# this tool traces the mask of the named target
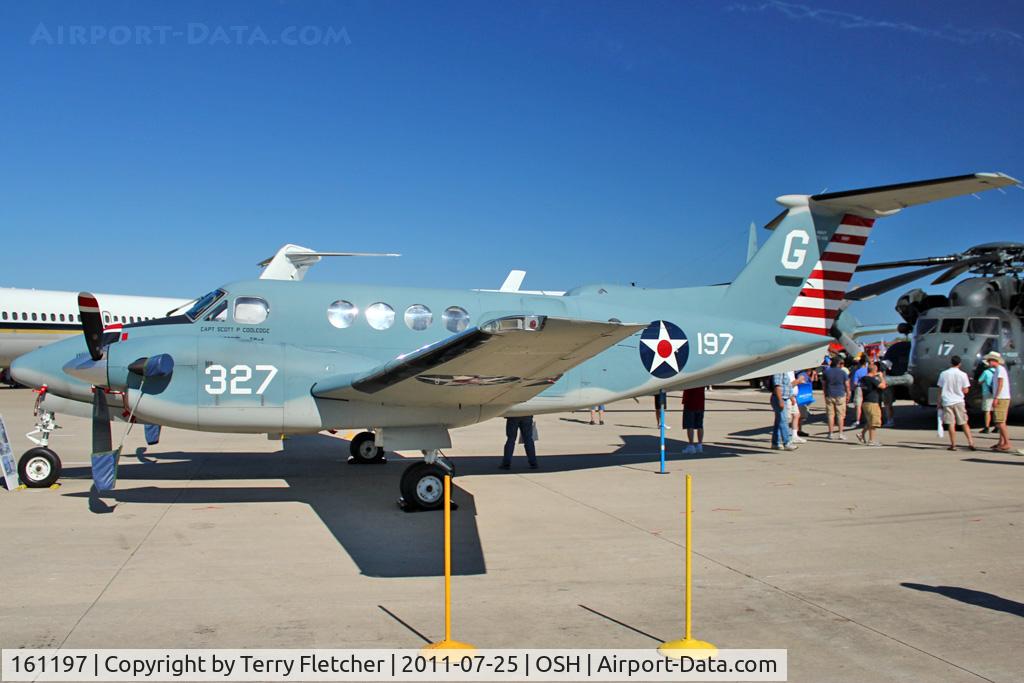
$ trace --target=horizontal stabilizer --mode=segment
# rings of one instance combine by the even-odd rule
[[[305,274],[309,268],[319,262],[322,257],[335,257],[339,256],[350,257],[397,257],[401,254],[393,253],[338,252],[318,252],[303,246],[291,244],[286,244],[280,248],[274,256],[263,260],[258,265],[264,269],[259,279],[295,281],[303,280]]]
[[[646,327],[644,323],[635,325],[565,319],[531,315],[515,315],[496,319],[405,355],[365,374],[338,376],[324,379],[313,387],[312,395],[325,398],[369,401],[406,405],[514,405],[529,399],[553,385],[563,373]]]
[[[1007,186],[1018,185],[1020,181],[1001,173],[976,173],[951,177],[889,185],[863,189],[813,195],[809,198],[816,206],[837,212],[853,212],[863,215],[886,215],[907,207]]]

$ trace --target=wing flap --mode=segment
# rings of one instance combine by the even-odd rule
[[[401,405],[456,405],[515,404],[529,399],[553,385],[563,373],[647,326],[515,314],[497,319],[399,357],[367,373],[326,378],[313,387],[313,395],[324,398],[369,401]]]

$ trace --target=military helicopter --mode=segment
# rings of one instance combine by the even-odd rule
[[[1024,342],[1024,282],[1020,279],[1024,268],[1024,243],[996,242],[975,246],[956,254],[859,265],[856,272],[897,268],[918,267],[912,271],[857,288],[846,294],[849,301],[862,301],[902,286],[922,277],[942,272],[931,284],[944,284],[968,272],[974,275],[955,284],[948,295],[927,293],[919,288],[908,291],[899,298],[895,308],[905,322],[900,325],[900,333],[911,335],[911,348],[908,369],[910,398],[921,405],[935,405],[938,397],[937,379],[940,372],[949,367],[951,355],[959,355],[963,360],[963,369],[976,380],[984,368],[982,358],[990,351],[1001,352],[1010,377],[1012,408],[1024,404],[1024,371],[1019,354]],[[975,383],[968,397],[968,408],[981,411],[981,390]]]

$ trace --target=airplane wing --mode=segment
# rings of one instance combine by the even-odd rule
[[[488,404],[513,405],[529,399],[551,386],[565,372],[644,328],[647,324],[625,324],[575,320],[532,315],[515,315],[496,319],[399,357],[365,374],[334,376],[318,382],[312,389],[313,396],[335,399],[369,401],[402,405],[483,405]]]
[[[848,191],[811,195],[810,200],[820,206],[832,210],[883,214],[894,213],[906,207],[1007,186],[1020,184],[1016,179],[1000,173],[977,173],[965,175]]]

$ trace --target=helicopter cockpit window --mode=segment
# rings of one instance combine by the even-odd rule
[[[201,317],[205,311],[222,298],[225,294],[224,290],[219,289],[208,293],[196,300],[196,302],[185,314],[190,320],[194,321]]]
[[[995,318],[973,318],[968,321],[967,328],[967,332],[973,334],[991,336],[997,336],[999,328],[999,320]]]
[[[935,331],[937,327],[937,320],[929,318],[922,318],[917,321],[915,332],[917,336],[928,334]]]
[[[1012,332],[1010,325],[1007,321],[1002,321],[1000,329],[1000,348],[1003,353],[1015,351],[1016,349]]]
[[[964,319],[952,318],[950,319],[944,319],[941,324],[940,332],[945,333],[962,333],[964,329]]]

